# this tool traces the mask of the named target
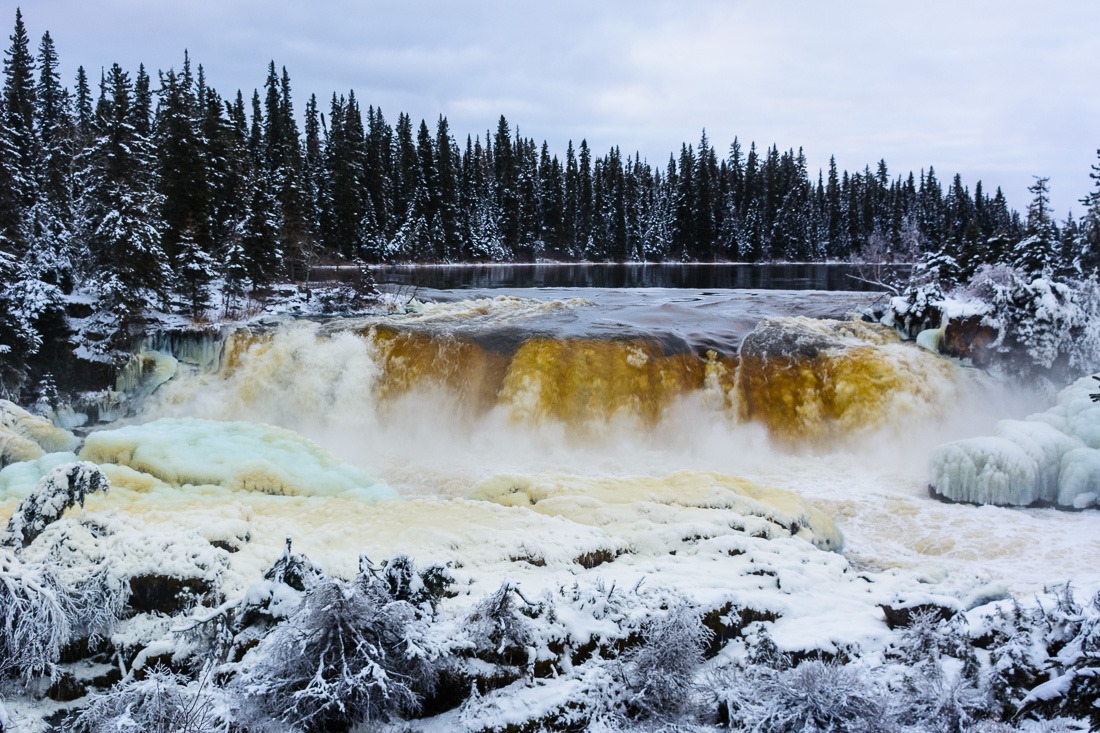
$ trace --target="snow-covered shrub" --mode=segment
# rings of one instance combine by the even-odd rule
[[[685,600],[669,610],[666,615],[648,620],[642,627],[642,643],[627,650],[623,657],[626,678],[631,689],[631,703],[644,717],[672,717],[681,713],[693,695],[696,674],[703,660],[712,632],[703,625],[698,610]]]
[[[130,588],[126,578],[121,577],[113,565],[123,559],[113,553],[114,546],[109,536],[109,530],[94,524],[64,519],[50,525],[39,537],[34,548],[34,560],[49,569],[63,591],[62,599],[71,627],[72,640],[88,639],[94,641],[109,635],[117,623],[125,614],[130,595]]]
[[[392,600],[383,584],[362,575],[350,583],[326,577],[317,578],[306,590],[301,606],[284,622],[277,625],[246,657],[242,666],[246,671],[233,682],[239,694],[243,717],[261,731],[271,720],[307,731],[342,730],[360,722],[381,720],[417,709],[419,696],[430,691],[435,679],[433,653],[420,645],[421,629],[414,609],[408,602]]]
[[[24,563],[6,548],[0,548],[0,678],[11,675],[18,675],[28,681],[36,677],[55,674],[55,664],[62,648],[71,638],[71,627],[63,590],[49,571],[42,567]]]
[[[931,606],[910,612],[908,625],[901,630],[896,648],[899,657],[906,663],[911,665],[930,660],[937,660],[946,655],[961,659],[973,656],[972,648],[966,635],[963,618],[958,614],[945,618],[942,608]]]
[[[1045,717],[1066,716],[1088,718],[1092,726],[1100,728],[1100,592],[1083,604],[1069,585],[1065,585],[1055,591],[1052,604],[1048,607],[1039,602],[1032,618],[1035,624],[1035,633],[1040,634],[1048,654],[1045,670],[1050,679],[1029,691],[1022,702],[1021,710],[1027,713],[1036,713]]]
[[[209,684],[207,677],[196,683],[162,668],[150,669],[141,681],[133,678],[125,680],[104,693],[95,695],[88,706],[70,723],[78,733],[214,733],[226,730],[224,696],[221,691]]]
[[[369,572],[376,578],[385,584],[391,599],[398,601],[406,601],[423,613],[435,613],[442,599],[448,595],[454,580],[447,567],[440,565],[432,565],[422,571],[417,571],[413,562],[407,555],[401,554],[383,562],[380,568],[372,568],[367,559],[363,558],[364,565],[363,572]]]
[[[946,672],[937,661],[909,668],[906,672],[905,684],[897,699],[898,719],[918,730],[933,730],[945,733],[966,733],[985,721],[997,715],[992,698],[988,691],[960,671]]]
[[[944,294],[938,284],[928,283],[910,287],[905,293],[891,298],[887,324],[893,326],[906,338],[913,339],[922,331],[931,328],[938,328],[942,323]]]
[[[323,571],[304,555],[292,553],[292,540],[288,537],[285,544],[284,553],[263,573],[263,579],[270,582],[287,586],[295,590],[304,592],[323,576]]]
[[[531,618],[539,616],[546,610],[543,604],[533,603],[524,598],[517,587],[509,581],[505,581],[498,590],[482,601],[468,619],[467,634],[474,646],[477,657],[493,663],[511,665],[521,665],[534,661],[537,633]]]
[[[475,687],[457,714],[464,730],[482,733],[506,733],[517,730],[602,732],[646,730],[645,724],[631,719],[626,715],[628,690],[624,686],[619,665],[603,660],[593,660],[556,678],[519,681],[483,696]]]
[[[19,548],[28,546],[51,523],[57,520],[65,510],[77,504],[83,506],[87,495],[99,491],[109,491],[109,482],[98,466],[89,462],[74,462],[59,465],[43,477],[30,495],[21,501],[9,520],[7,531],[7,542]]]
[[[852,665],[810,659],[795,667],[784,669],[763,665],[749,665],[742,669],[728,668],[711,676],[710,691],[728,711],[730,729],[758,733],[809,733],[813,732],[858,733],[896,733],[900,728],[890,713],[887,699],[878,682],[863,670]]]

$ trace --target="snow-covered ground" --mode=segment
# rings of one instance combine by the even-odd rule
[[[457,595],[443,602],[444,615],[460,624],[506,581],[530,599],[555,599],[554,632],[577,643],[611,633],[591,605],[626,592],[618,629],[643,629],[645,609],[669,609],[677,597],[704,611],[750,609],[782,653],[820,652],[880,661],[898,643],[879,606],[937,605],[963,611],[1009,595],[1024,598],[1069,580],[1086,595],[1100,590],[1100,514],[948,504],[929,498],[930,455],[941,442],[990,434],[997,420],[1034,413],[1048,398],[1008,387],[911,345],[848,344],[824,374],[842,382],[844,364],[873,356],[876,374],[896,367],[913,385],[887,404],[895,412],[858,423],[840,441],[777,442],[761,424],[741,421],[734,363],[720,361],[722,349],[748,331],[747,321],[777,315],[843,316],[869,296],[792,293],[712,294],[677,291],[553,292],[410,304],[406,312],[318,323],[271,322],[236,335],[189,366],[185,358],[125,424],[89,435],[78,455],[100,465],[112,484],[111,492],[89,496],[81,514],[100,532],[57,524],[23,552],[24,560],[106,563],[109,576],[122,580],[155,570],[160,552],[181,576],[209,580],[223,599],[239,599],[284,552],[286,539],[328,574],[350,580],[363,568],[362,554],[376,561],[406,553],[420,566],[449,565]],[[419,724],[426,729],[491,729],[551,710],[596,681],[594,666],[528,681]],[[0,517],[7,517],[47,471],[78,456],[60,452],[0,471]],[[122,646],[155,642],[148,659],[166,650],[172,624],[141,616],[114,630]],[[735,640],[708,663],[712,671],[745,658],[753,644]],[[531,335],[568,344],[570,348],[521,353]],[[683,344],[707,366],[683,366],[669,350]],[[36,703],[13,700],[8,707],[30,721]],[[553,645],[545,638],[527,644],[536,655]]]

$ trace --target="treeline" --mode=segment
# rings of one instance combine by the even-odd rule
[[[852,174],[831,165],[812,179],[802,151],[746,148],[736,139],[721,157],[705,134],[659,167],[614,148],[598,157],[583,140],[559,157],[500,118],[494,130],[458,142],[443,116],[431,127],[402,113],[392,126],[377,107],[363,109],[353,93],[334,95],[324,108],[311,96],[299,128],[287,71],[270,64],[263,89],[223,99],[185,54],[181,68],[151,76],[142,65],[132,74],[116,64],[102,72],[96,90],[82,66],[71,89],[61,83],[57,50],[46,32],[34,54],[19,11],[5,56],[0,144],[0,352],[34,356],[46,341],[64,339],[74,291],[86,294],[88,315],[75,324],[87,356],[104,357],[142,331],[148,314],[159,309],[197,315],[211,306],[212,282],[229,301],[275,280],[301,280],[320,262],[441,262],[567,260],[617,261],[926,260],[944,280],[963,279],[982,262],[1011,261],[1021,241],[1044,236],[1059,263],[1080,267],[1098,234],[1095,193],[1087,226],[1053,224],[1044,187],[1037,193],[1039,210],[1021,221],[998,188],[991,197],[978,182],[971,191],[957,174],[945,187],[933,170],[891,178],[885,162]]]

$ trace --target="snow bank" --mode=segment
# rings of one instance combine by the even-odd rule
[[[118,464],[149,475],[174,486],[216,485],[235,491],[251,491],[278,495],[331,496],[351,494],[367,498],[391,498],[393,491],[363,471],[339,461],[326,451],[294,432],[273,426],[242,422],[219,422],[194,418],[164,419],[149,423],[89,434],[80,455],[82,459],[101,464]]]
[[[996,425],[993,436],[968,439],[944,444],[934,451],[931,458],[931,489],[934,494],[950,501],[1011,506],[1049,504],[1078,509],[1096,505],[1100,491],[1100,404],[1094,403],[1090,394],[1100,388],[1092,378],[1084,378],[1062,391],[1055,406],[1043,413],[1032,415],[1023,420],[1004,420]]]

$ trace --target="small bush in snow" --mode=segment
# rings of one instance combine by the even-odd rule
[[[131,678],[120,683],[105,693],[94,696],[88,706],[72,722],[73,729],[79,733],[196,733],[213,733],[226,730],[223,701],[220,691],[202,684],[193,682],[162,668],[150,670],[141,681]]]
[[[58,466],[41,479],[31,494],[21,501],[9,521],[7,529],[8,543],[20,548],[26,547],[51,523],[59,519],[65,510],[77,504],[83,506],[87,494],[110,489],[108,479],[95,464],[88,462],[74,462]]]
[[[922,330],[940,327],[943,314],[941,305],[944,295],[938,284],[933,283],[912,287],[902,294],[891,299],[890,310],[890,318],[893,326],[907,338],[915,338]]]
[[[442,599],[447,595],[454,580],[447,568],[440,565],[433,565],[417,573],[411,558],[402,554],[384,562],[380,570],[371,568],[370,572],[385,583],[390,595],[394,600],[405,601],[422,610],[434,613]]]
[[[693,695],[696,673],[703,660],[712,632],[703,626],[700,613],[685,601],[670,609],[666,615],[648,620],[642,627],[642,643],[628,650],[623,657],[625,674],[632,692],[632,704],[644,717],[670,717],[681,713]]]
[[[513,583],[505,581],[499,589],[479,604],[468,620],[467,633],[479,657],[491,662],[510,665],[521,665],[530,661],[533,656],[536,633],[531,619],[546,610],[542,605],[528,602]]]
[[[316,579],[306,591],[302,604],[287,620],[274,628],[245,659],[246,672],[233,683],[241,696],[243,717],[262,730],[270,720],[308,731],[344,730],[357,723],[381,720],[417,709],[419,693],[430,691],[436,677],[431,654],[418,644],[419,631],[414,608],[406,602],[393,600],[384,586],[373,578],[361,576],[350,583],[325,577]]]
[[[865,672],[852,666],[812,659],[790,669],[778,669],[761,665],[749,666],[740,671],[729,669],[712,677],[711,691],[728,710],[730,729],[760,733],[895,733],[900,729],[889,713],[887,699],[876,682]]]
[[[1030,620],[1034,625],[1032,634],[1045,646],[1047,654],[1045,670],[1048,680],[1028,691],[1022,702],[1021,710],[1026,714],[1036,714],[1046,717],[1066,716],[1076,718],[1087,718],[1094,728],[1100,728],[1100,592],[1087,602],[1081,602],[1068,584],[1056,590],[1052,604],[1045,606],[1040,602],[1030,616]]]

